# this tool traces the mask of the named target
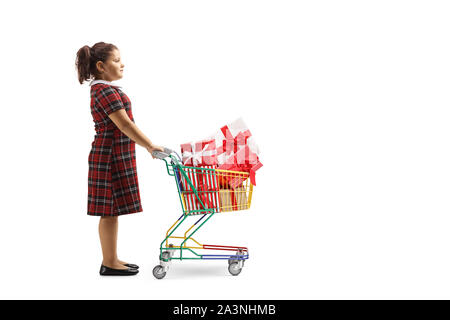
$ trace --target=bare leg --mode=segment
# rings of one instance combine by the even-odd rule
[[[118,225],[118,219],[117,215],[112,217],[101,217],[99,224],[99,232],[100,240],[102,248],[103,258],[102,264],[110,268],[117,269],[127,269],[127,267],[123,266],[119,261],[117,257],[117,247]]]
[[[115,229],[116,235],[116,241],[117,243],[118,235],[118,222],[116,225],[116,231]],[[126,262],[125,262],[119,259],[117,259],[118,263],[122,265],[124,265],[128,263]],[[117,258],[117,255],[116,256]]]

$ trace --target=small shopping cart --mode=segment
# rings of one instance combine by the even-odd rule
[[[180,156],[176,152],[164,147],[164,152],[154,151],[153,156],[164,161],[169,175],[174,177],[183,213],[167,231],[165,237],[160,246],[160,264],[154,267],[153,274],[158,280],[165,277],[172,260],[190,260],[194,259],[211,260],[228,260],[228,269],[231,275],[236,276],[241,272],[245,261],[250,257],[246,247],[202,244],[192,237],[215,214],[221,212],[228,212],[249,209],[251,203],[253,188],[247,172],[220,170],[212,166],[205,166],[195,167],[182,165]],[[175,231],[180,232],[181,226],[190,216],[200,216],[195,223],[182,233],[175,235]],[[204,254],[205,250],[216,250],[211,254]],[[233,251],[228,254],[223,255],[224,251]]]

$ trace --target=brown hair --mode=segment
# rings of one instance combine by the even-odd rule
[[[106,62],[110,54],[114,49],[118,49],[115,45],[102,42],[99,42],[90,47],[86,45],[79,49],[77,53],[75,65],[78,72],[78,79],[81,85],[85,80],[90,80],[98,76],[98,71],[96,65],[98,61]]]

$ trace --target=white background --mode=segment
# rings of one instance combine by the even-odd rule
[[[53,299],[418,299],[450,299],[450,201],[449,103],[450,67],[450,7],[446,1],[86,1],[10,1],[0,8],[2,113],[0,130],[2,135],[0,231],[0,298]],[[99,218],[86,216],[88,156],[95,131],[89,107],[89,87],[78,83],[74,65],[77,49],[101,41],[118,45],[125,65],[124,77],[119,83],[131,99],[136,125],[155,143],[178,149],[180,143],[202,139],[242,115],[260,146],[263,168],[259,170],[251,210],[217,215],[198,233],[197,239],[205,243],[249,246],[250,258],[238,278],[228,274],[226,261],[175,261],[164,280],[154,280],[151,270],[158,262],[159,245],[167,229],[180,216],[180,207],[173,178],[168,176],[162,162],[152,159],[142,147],[136,148],[143,213],[119,218],[119,258],[142,266],[137,277],[99,277],[101,253],[97,230]]]

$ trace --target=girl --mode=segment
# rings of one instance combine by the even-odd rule
[[[134,275],[138,273],[138,266],[118,259],[117,252],[118,216],[142,211],[136,167],[135,143],[147,149],[150,154],[155,150],[164,151],[161,147],[154,145],[135,125],[129,98],[119,87],[111,82],[122,78],[124,66],[121,60],[118,48],[112,44],[100,42],[91,47],[85,45],[77,51],[76,64],[80,84],[87,80],[91,80],[91,101],[90,105],[96,133],[88,159],[89,164],[88,183],[88,202],[87,215],[100,216],[99,233],[103,256],[100,275]]]

